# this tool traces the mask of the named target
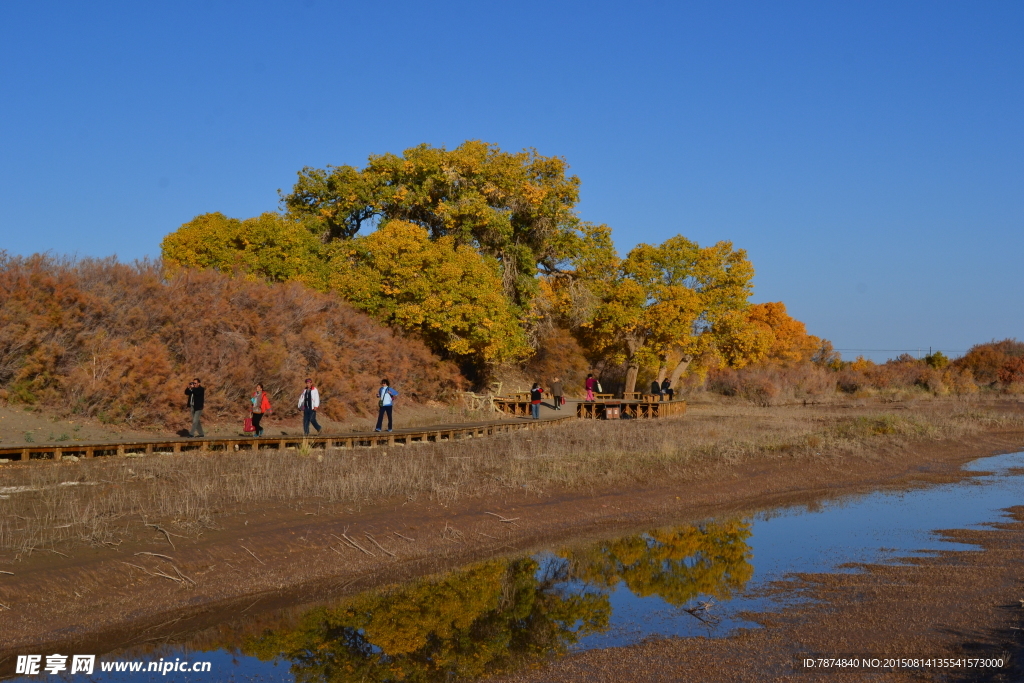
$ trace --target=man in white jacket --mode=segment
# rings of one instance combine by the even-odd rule
[[[311,423],[316,430],[318,436],[322,430],[316,418],[316,412],[320,403],[318,390],[310,377],[305,380],[305,388],[299,398],[298,404],[298,408],[303,411],[303,425],[304,435],[308,436]]]

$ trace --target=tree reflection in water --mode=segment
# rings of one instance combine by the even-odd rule
[[[692,527],[676,527],[560,553],[559,559],[539,565],[533,558],[488,561],[437,579],[422,580],[389,590],[368,592],[333,607],[315,608],[302,616],[296,628],[272,630],[246,639],[241,651],[265,660],[281,657],[290,661],[297,682],[397,681],[422,682],[465,680],[506,671],[538,657],[562,653],[584,636],[607,629],[611,612],[609,593],[622,580],[637,596],[657,595],[677,606],[700,594],[726,598],[750,579],[749,525],[740,521]],[[582,591],[577,587],[580,580],[588,586]]]
[[[570,550],[562,553],[574,566],[574,578],[605,588],[614,588],[621,580],[631,592],[640,597],[657,595],[671,605],[680,606],[702,594],[728,600],[734,591],[741,590],[753,575],[750,549],[746,542],[751,534],[749,523],[735,520],[721,523],[660,529],[644,534],[601,543],[582,550]]]

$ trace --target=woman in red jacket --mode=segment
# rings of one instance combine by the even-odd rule
[[[263,416],[272,412],[271,404],[262,384],[258,383],[255,391],[251,399],[252,406],[251,417],[255,437],[261,437],[264,432],[263,428],[259,425]]]

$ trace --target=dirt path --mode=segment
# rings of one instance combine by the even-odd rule
[[[584,492],[506,495],[495,499],[464,498],[449,506],[425,500],[401,501],[374,507],[280,505],[227,514],[218,520],[221,528],[190,539],[154,528],[148,540],[127,541],[119,545],[76,549],[69,556],[40,551],[0,568],[13,574],[0,574],[0,602],[5,606],[0,624],[0,656],[57,646],[100,653],[119,646],[164,638],[299,601],[306,602],[456,566],[474,560],[531,550],[546,544],[629,532],[667,523],[679,523],[779,506],[803,504],[876,489],[958,480],[966,475],[958,467],[971,458],[1024,449],[1024,431],[992,431],[956,441],[920,441],[901,447],[898,453],[818,460],[782,458],[737,465],[722,463],[707,471],[700,481],[663,486]]]

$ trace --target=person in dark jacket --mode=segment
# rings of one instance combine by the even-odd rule
[[[662,381],[661,388],[662,393],[668,396],[668,400],[670,401],[674,400],[674,391],[671,387],[671,381],[667,378]]]
[[[653,380],[651,386],[651,392],[652,396],[656,396],[661,397],[662,394],[661,387],[657,380]]]
[[[543,397],[543,391],[538,383],[534,383],[530,393],[531,393],[531,412],[533,419],[539,419],[540,411],[540,407]]]
[[[188,436],[201,438],[205,436],[201,423],[202,412],[204,408],[205,390],[199,378],[195,378],[192,382],[190,382],[184,393],[188,397],[187,406],[191,410],[192,425]]]

